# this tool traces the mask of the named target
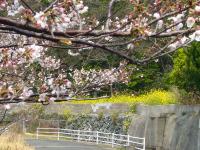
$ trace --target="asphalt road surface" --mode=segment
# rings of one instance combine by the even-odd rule
[[[90,144],[86,144],[79,142],[67,141],[63,141],[47,140],[42,140],[28,139],[27,142],[29,145],[35,148],[35,150],[115,150],[113,149],[109,146],[100,145]]]

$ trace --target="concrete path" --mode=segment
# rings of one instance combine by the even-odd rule
[[[63,141],[47,140],[41,140],[30,139],[26,140],[29,145],[34,147],[35,149],[36,150],[115,150],[113,149],[109,146],[99,145],[91,144],[87,144],[79,142],[78,144],[78,142],[68,141]]]

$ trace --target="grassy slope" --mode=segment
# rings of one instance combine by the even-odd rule
[[[26,145],[22,136],[17,134],[9,134],[7,135],[1,135],[0,138],[0,150],[34,150],[34,149]]]

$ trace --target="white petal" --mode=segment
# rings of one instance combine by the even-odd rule
[[[160,29],[162,28],[163,24],[163,20],[159,20],[157,24],[157,28]]]
[[[185,44],[188,39],[188,38],[184,36],[181,40],[180,39],[181,44]]]
[[[5,106],[4,104],[5,109],[9,109],[8,110],[11,108],[10,104],[6,104]]]
[[[153,17],[156,17],[154,18],[159,19],[160,18],[160,14],[158,13],[154,13]]]
[[[200,30],[197,30],[195,33],[195,40],[199,42],[200,40]]]
[[[195,11],[199,13],[200,11],[200,6],[196,6],[195,9]]]
[[[176,27],[176,30],[181,30],[179,29],[183,28],[183,23],[179,23]]]
[[[127,45],[127,49],[134,49],[134,44],[131,43]]]
[[[189,36],[189,37],[192,41],[195,40],[195,33],[194,33],[190,35]]]
[[[200,36],[196,36],[195,39],[196,41],[200,42]]]

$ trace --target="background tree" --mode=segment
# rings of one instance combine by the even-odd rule
[[[174,57],[174,67],[172,71],[169,75],[169,83],[179,86],[179,87],[188,91],[200,91],[200,43],[194,42],[191,45],[186,48],[179,49],[177,53]]]

